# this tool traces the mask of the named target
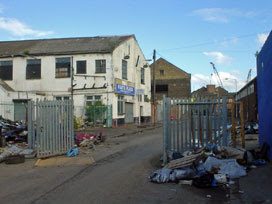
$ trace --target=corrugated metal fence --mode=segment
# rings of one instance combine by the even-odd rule
[[[229,144],[227,130],[227,98],[223,96],[222,100],[218,99],[194,99],[194,102],[190,99],[173,99],[164,97],[163,98],[163,163],[166,164],[168,155],[169,153],[178,152],[183,153],[184,151],[205,146],[209,143],[213,143],[226,146]]]
[[[37,102],[29,101],[28,104],[28,141],[29,147],[37,150],[37,157],[40,158],[63,154],[67,153],[67,151],[73,147],[74,143],[74,133],[73,110],[73,104],[72,100],[59,100],[57,101],[35,101]]]

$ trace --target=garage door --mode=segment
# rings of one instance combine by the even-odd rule
[[[134,122],[133,113],[133,104],[131,103],[125,103],[125,123],[132,123]]]

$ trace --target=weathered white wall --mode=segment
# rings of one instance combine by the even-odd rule
[[[113,78],[121,79],[122,80],[122,84],[135,87],[135,93],[137,89],[144,89],[144,95],[148,95],[149,100],[151,95],[150,78],[150,68],[145,68],[145,84],[141,84],[141,69],[147,62],[137,42],[134,38],[130,38],[130,39],[124,42],[120,45],[114,50],[112,55],[113,67]],[[151,114],[150,110],[151,106],[150,102],[144,102],[144,96],[142,96],[142,102],[139,102],[136,93],[135,96],[124,95],[124,99],[131,102],[133,101],[133,107],[134,117],[140,117],[140,106],[143,106],[143,116],[150,116]],[[127,54],[131,57],[128,59],[126,59],[127,63],[127,80],[122,79],[122,61]],[[124,115],[118,115],[117,108],[113,108],[113,118],[124,118]],[[114,94],[113,99],[113,106],[117,107],[118,98],[118,94]],[[136,68],[136,64],[138,56],[139,56],[138,66]]]
[[[74,79],[75,89],[82,89],[86,83],[86,88],[91,88],[95,82],[95,87],[101,87],[106,83],[106,89],[97,89],[75,90],[74,95],[75,114],[78,116],[83,114],[85,104],[87,95],[102,95],[102,102],[106,105],[113,105],[113,118],[121,118],[125,115],[117,115],[117,95],[115,92],[115,78],[122,79],[122,60],[126,54],[131,57],[127,60],[128,64],[128,80],[122,80],[122,84],[135,87],[135,93],[137,89],[144,89],[144,93],[150,99],[151,88],[150,87],[150,68],[145,68],[145,85],[140,84],[141,68],[146,62],[143,54],[137,42],[134,38],[131,38],[124,42],[113,51],[113,53],[105,54],[95,54],[73,55],[73,60],[74,74],[77,75],[76,64],[77,60],[87,60],[87,73],[79,76],[75,76]],[[29,57],[2,58],[1,60],[13,60],[13,81],[4,81],[16,91],[23,93],[28,92],[28,95],[19,95],[20,99],[33,98],[37,98],[34,95],[38,93],[43,95],[37,97],[43,99],[52,99],[57,96],[68,96],[71,94],[68,90],[71,86],[71,78],[55,78],[55,72],[56,68],[55,60],[56,56],[44,56],[34,57],[41,60],[41,79],[31,79],[26,80],[26,63],[27,59],[33,59]],[[125,95],[125,100],[133,102],[134,106],[134,117],[138,117],[140,114],[140,105],[144,107],[143,116],[151,116],[150,108],[150,102],[144,102],[144,95],[142,102],[138,102],[137,95],[133,96]],[[100,59],[106,59],[106,73],[100,74],[95,73],[95,61]],[[136,68],[136,63],[138,55],[140,56],[138,65]],[[71,55],[63,55],[58,57],[71,57]],[[10,97],[18,98],[16,94]],[[93,77],[93,75],[106,77]],[[0,95],[1,98],[5,96]]]

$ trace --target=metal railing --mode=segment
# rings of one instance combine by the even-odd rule
[[[72,100],[66,100],[60,101],[37,101],[36,102],[30,101],[28,103],[28,142],[29,148],[37,149],[37,157],[40,158],[63,154],[67,153],[67,151],[73,147],[74,143],[74,133],[73,110],[73,104]]]
[[[223,96],[222,103],[220,99],[173,99],[164,97],[163,98],[163,163],[165,166],[169,154],[175,152],[183,153],[185,151],[203,147],[210,143],[228,146],[229,142],[227,130],[227,98]]]

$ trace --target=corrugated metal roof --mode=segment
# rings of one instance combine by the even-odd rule
[[[6,41],[0,42],[0,57],[20,56],[29,55],[51,55],[72,54],[95,53],[110,53],[121,43],[132,37],[136,37],[133,35],[127,35],[123,36],[103,36],[91,37],[69,38],[48,39],[34,40],[12,41]]]

